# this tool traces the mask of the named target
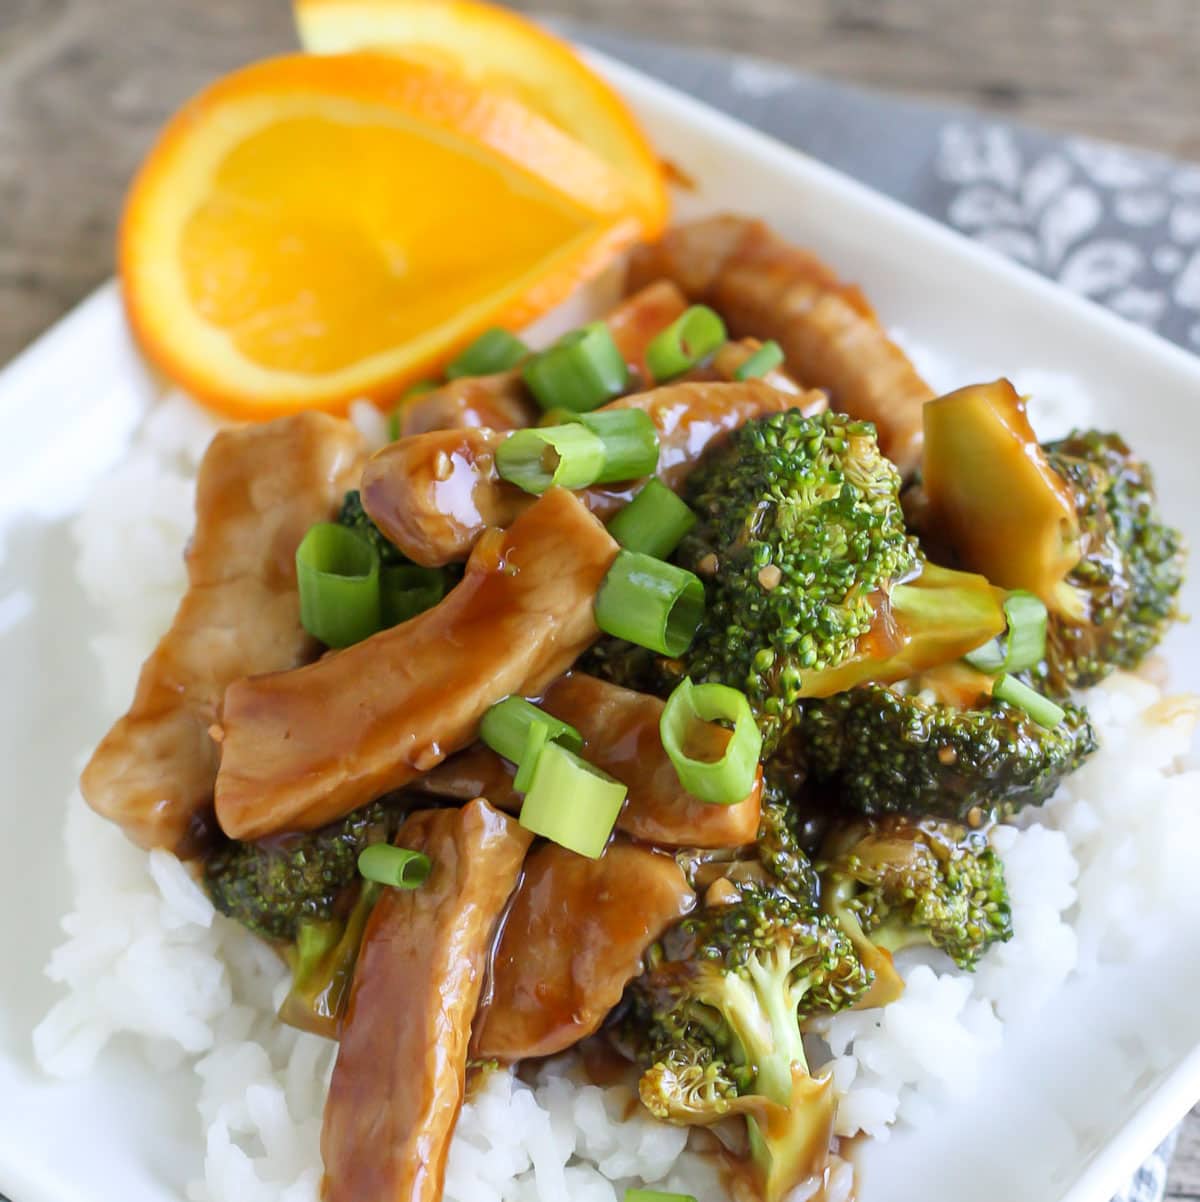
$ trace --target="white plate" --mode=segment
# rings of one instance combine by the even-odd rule
[[[0,738],[3,746],[0,844],[0,1189],[18,1202],[153,1202],[179,1197],[200,1164],[190,1082],[153,1072],[129,1048],[112,1049],[89,1081],[67,1085],[42,1080],[31,1063],[29,1031],[56,996],[41,974],[69,898],[61,848],[62,805],[85,749],[107,721],[86,642],[97,622],[75,587],[66,522],[92,482],[112,467],[155,389],[128,341],[113,287],[102,289],[0,375]],[[760,214],[788,235],[816,248],[848,278],[861,282],[886,321],[944,358],[950,384],[1006,372],[1020,381],[1040,372],[1076,372],[1092,394],[1100,422],[1120,427],[1156,466],[1165,508],[1200,545],[1200,476],[1195,465],[1200,362],[796,153],[629,69],[596,59],[637,107],[658,146],[699,185],[679,203],[680,216],[725,207]],[[1104,1202],[1200,1093],[1200,952],[1200,931],[1180,918],[1170,954],[1070,986],[1030,1028],[1013,1029],[980,1094],[933,1125],[863,1149],[860,1202]],[[1200,627],[1181,628],[1172,635],[1176,682],[1200,684]],[[1138,1048],[1146,1068],[1131,1079],[1113,1079],[1106,1051]],[[1195,580],[1186,595],[1189,610],[1200,610]]]

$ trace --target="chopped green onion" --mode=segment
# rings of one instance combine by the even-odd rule
[[[358,871],[366,880],[401,889],[415,889],[425,882],[431,870],[431,860],[423,853],[394,846],[387,843],[375,843],[363,849],[358,856]]]
[[[520,763],[532,726],[539,724],[546,725],[549,741],[561,743],[575,751],[582,751],[584,743],[581,734],[572,726],[551,715],[525,699],[517,696],[510,696],[490,707],[484,715],[480,726],[479,737],[487,746],[510,762]]]
[[[993,688],[993,696],[997,699],[1007,702],[1025,711],[1037,724],[1046,728],[1054,728],[1065,718],[1065,711],[1055,703],[1011,675],[1004,675],[999,678]]]
[[[681,784],[693,796],[704,802],[729,805],[743,800],[752,792],[762,746],[762,736],[746,697],[736,689],[715,683],[695,685],[686,677],[671,694],[660,717],[660,735],[663,747],[674,766]],[[688,755],[689,731],[695,724],[716,721],[733,722],[733,732],[720,759],[710,761],[695,759]]]
[[[1044,658],[1047,627],[1047,612],[1045,604],[1034,594],[1020,590],[1009,593],[1004,603],[1007,626],[1006,646],[1002,649],[998,640],[992,640],[964,657],[970,665],[980,671],[991,674],[1002,673],[1016,674],[1038,664]]]
[[[537,423],[537,427],[546,427],[567,424],[576,416],[575,412],[561,407],[557,407],[552,409],[544,411]]]
[[[619,814],[627,792],[626,787],[557,743],[549,743],[538,756],[532,779],[520,812],[519,821],[523,827],[581,855],[596,859],[602,854]]]
[[[513,788],[518,792],[527,792],[531,786],[535,768],[543,750],[551,741],[551,728],[547,722],[538,720],[531,723],[528,729],[525,745],[517,762],[518,769],[513,779]]]
[[[624,1197],[624,1202],[698,1202],[694,1196],[680,1193],[634,1188],[627,1188]]]
[[[582,425],[602,440],[605,452],[604,467],[594,482],[601,484],[635,479],[652,474],[657,466],[659,454],[658,432],[651,418],[643,410],[615,408],[593,413],[573,415],[567,421]]]
[[[674,492],[656,479],[651,479],[637,494],[630,503],[618,512],[608,525],[609,532],[624,548],[660,559],[666,559],[696,522],[696,515]]]
[[[698,577],[686,570],[635,551],[621,550],[606,575],[595,600],[595,621],[603,632],[671,657],[681,655],[691,644],[704,613],[704,588]]]
[[[529,355],[529,348],[518,338],[506,330],[496,327],[487,330],[448,365],[445,372],[447,379],[453,380],[461,377],[490,375],[511,369]]]
[[[433,607],[444,597],[446,590],[446,578],[442,569],[423,567],[412,563],[382,568],[380,578],[382,624],[386,627],[397,625]]]
[[[605,460],[604,442],[585,426],[572,424],[518,430],[509,435],[496,451],[495,464],[500,476],[529,493],[540,495],[553,486],[574,489],[587,487],[596,481],[603,472]]]
[[[663,381],[683,373],[721,346],[726,340],[725,324],[716,312],[704,305],[693,305],[656,335],[646,348],[645,363],[656,381]]]
[[[403,416],[404,411],[410,402],[437,389],[439,385],[436,381],[424,380],[416,383],[409,387],[402,395],[399,403],[389,416],[388,421],[388,436],[390,441],[395,441],[401,437]]]
[[[588,412],[623,392],[628,383],[628,367],[607,326],[602,322],[595,322],[567,334],[545,351],[531,358],[524,368],[523,379],[534,398],[543,409],[563,408],[575,412]]]
[[[780,365],[784,359],[784,354],[778,342],[771,340],[764,343],[747,358],[734,372],[734,378],[739,381],[763,377]]]
[[[342,648],[365,639],[379,630],[381,625],[379,573],[379,555],[369,542],[352,529],[335,523],[320,523],[310,528],[297,549],[295,557],[301,620],[304,629],[328,647]]]

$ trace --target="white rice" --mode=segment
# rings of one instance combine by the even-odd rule
[[[931,954],[912,954],[902,964],[908,991],[887,1010],[834,1016],[812,1042],[814,1063],[828,1062],[840,1099],[837,1132],[885,1138],[896,1121],[921,1124],[946,1101],[971,1094],[982,1062],[1001,1044],[1005,1023],[1024,1023],[1072,975],[1143,946],[1150,914],[1187,905],[1200,914],[1200,876],[1186,861],[1186,850],[1200,843],[1200,771],[1182,768],[1197,717],[1194,704],[1165,702],[1155,685],[1118,675],[1086,696],[1102,749],[1050,802],[992,836],[1006,866],[1013,907],[1015,938],[989,952],[975,974],[962,974]],[[269,949],[217,913],[184,866],[166,851],[145,855],[88,810],[77,793],[67,806],[66,845],[75,886],[74,909],[61,923],[67,937],[46,968],[66,994],[34,1032],[35,1055],[46,1072],[65,1078],[87,1074],[113,1038],[134,1037],[156,1069],[191,1061],[198,1077],[197,1139],[205,1141],[204,1174],[186,1189],[192,1202],[317,1202],[321,1113],[336,1046],[278,1024],[273,1013],[287,986],[285,970]],[[688,1150],[686,1132],[656,1122],[630,1104],[628,1088],[592,1086],[569,1055],[543,1065],[531,1085],[502,1070],[492,1073],[462,1112],[447,1169],[446,1202],[617,1202],[627,1185],[646,1184],[712,1198],[721,1195],[711,1160]],[[194,471],[215,424],[185,398],[173,397],[151,412],[128,459],[99,487],[75,524],[80,585],[110,619],[96,646],[114,715],[128,702],[139,665],[167,624],[184,583],[180,552],[191,530]],[[377,414],[361,405],[353,415],[373,443],[385,436]],[[1055,425],[1085,419],[1076,393],[1067,391]],[[850,1188],[845,1172],[829,1198]]]

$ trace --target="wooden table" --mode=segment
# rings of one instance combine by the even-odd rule
[[[812,71],[941,102],[963,103],[1042,124],[1117,139],[1200,160],[1200,2],[1187,0],[1007,0],[995,5],[957,0],[557,0],[556,11],[635,33],[770,56]],[[0,0],[0,363],[111,273],[113,230],[125,182],[165,116],[206,81],[237,64],[294,46],[286,0]],[[1200,1107],[1185,1130],[1169,1187],[1170,1199],[1200,1198]],[[519,0],[521,8],[548,7]]]

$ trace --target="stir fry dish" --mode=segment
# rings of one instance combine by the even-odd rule
[[[320,1143],[329,1202],[440,1202],[450,1139],[471,1084],[491,1071],[573,1051],[629,1076],[642,1108],[663,1123],[710,1130],[709,1145],[757,1202],[820,1196],[836,1152],[834,1083],[805,1040],[830,1014],[892,1004],[906,989],[895,956],[913,946],[968,971],[1015,929],[992,826],[1046,800],[1098,747],[1081,689],[1146,660],[1177,615],[1183,540],[1159,515],[1151,472],[1117,432],[1087,430],[1041,445],[1010,382],[979,382],[936,397],[854,286],[758,221],[730,214],[678,227],[632,252],[622,304],[538,351],[498,326],[468,345],[437,380],[410,390],[373,455],[350,421],[306,411],[220,432],[200,467],[186,596],[142,673],[130,708],[98,745],[81,779],[87,801],[143,848],[165,848],[191,862],[217,908],[275,949],[292,970],[279,1021],[339,1042]]]

